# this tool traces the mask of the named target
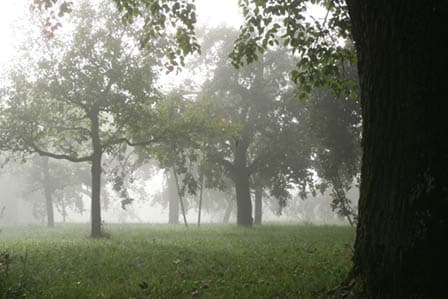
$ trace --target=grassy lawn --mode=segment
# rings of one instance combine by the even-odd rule
[[[251,298],[314,298],[325,297],[325,291],[334,287],[344,278],[350,268],[351,248],[354,238],[354,229],[338,226],[284,225],[264,225],[250,230],[229,226],[206,226],[199,228],[170,227],[161,225],[109,225],[105,228],[112,236],[107,239],[95,240],[88,238],[88,225],[65,225],[50,230],[40,227],[17,228],[3,227],[0,233],[0,252],[8,252],[10,257],[9,270],[5,271],[5,261],[0,268],[0,298],[20,298],[24,296],[34,298]]]

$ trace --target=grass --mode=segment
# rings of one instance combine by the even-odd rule
[[[314,298],[325,297],[325,292],[343,280],[350,268],[351,248],[354,237],[354,230],[348,227],[335,226],[289,225],[264,225],[250,230],[231,226],[206,226],[199,228],[170,227],[159,225],[108,225],[106,229],[111,235],[110,239],[88,239],[88,227],[84,225],[66,225],[50,230],[40,227],[18,228],[4,227],[0,235],[0,252],[8,252],[9,256],[0,269],[0,298],[100,298]]]

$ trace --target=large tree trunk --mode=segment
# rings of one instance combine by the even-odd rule
[[[261,225],[262,223],[262,198],[263,188],[259,186],[258,185],[255,189],[255,201],[254,224],[257,225]]]
[[[359,218],[355,246],[353,274],[367,298],[446,298],[446,271],[448,264],[448,150],[447,142],[448,122],[446,118],[448,104],[445,77],[447,62],[446,48],[448,15],[446,1],[391,1],[387,0],[356,1],[348,1],[352,23],[353,34],[358,54],[363,116],[363,141],[362,176],[359,205]]]
[[[252,205],[251,201],[250,190],[249,175],[247,169],[241,169],[234,178],[235,188],[236,192],[237,212],[237,225],[248,227],[252,227],[253,222],[252,215]]]
[[[235,185],[237,208],[237,225],[248,227],[252,227],[253,223],[252,212],[252,205],[250,191],[250,172],[247,166],[247,153],[249,145],[249,140],[247,131],[248,129],[244,127],[242,135],[244,137],[235,142],[233,170],[232,175],[232,180],[234,181]]]
[[[93,153],[91,169],[91,178],[92,182],[91,191],[91,237],[97,238],[102,237],[101,220],[101,178],[102,168],[101,170],[102,151],[99,134],[99,123],[98,114],[96,114],[91,117],[92,145],[93,149]]]
[[[43,180],[44,193],[46,205],[47,222],[47,226],[50,227],[54,227],[54,208],[52,195],[54,190],[53,189],[50,175],[49,166],[49,158],[47,157],[41,157],[42,164]]]
[[[171,169],[168,174],[167,177],[167,194],[169,202],[168,203],[169,207],[168,208],[169,215],[168,223],[171,224],[179,224],[179,200],[177,192],[177,188],[174,176],[173,170]]]

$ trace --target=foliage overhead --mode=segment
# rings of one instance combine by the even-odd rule
[[[340,215],[348,217],[356,216],[346,193],[358,183],[360,171],[361,149],[361,107],[358,98],[353,98],[347,95],[340,94],[338,97],[330,90],[323,88],[316,88],[312,94],[312,100],[308,101],[309,117],[309,128],[313,146],[313,167],[322,181],[320,185],[322,192],[329,187],[331,189],[332,203],[333,210],[337,210]],[[352,68],[352,80],[356,80],[355,68]]]
[[[160,97],[154,85],[157,78],[154,69],[160,59],[159,53],[138,49],[135,30],[122,24],[109,9],[107,5],[103,5],[100,12],[96,12],[83,3],[80,11],[71,13],[76,28],[69,41],[52,40],[48,52],[45,48],[39,53],[34,53],[37,61],[24,65],[18,65],[10,77],[11,85],[6,92],[7,101],[2,116],[2,137],[12,150],[23,150],[44,154],[55,153],[51,157],[67,159],[75,162],[88,161],[92,158],[91,141],[95,130],[93,127],[96,119],[99,132],[101,152],[111,151],[117,145],[123,143],[134,144],[126,137],[129,124],[149,111],[151,105]]]
[[[139,39],[141,47],[162,49],[163,54],[166,58],[165,65],[169,71],[176,69],[184,65],[184,58],[189,54],[196,52],[200,52],[200,48],[197,42],[195,34],[196,15],[195,10],[194,0],[112,0],[121,14],[122,21],[127,24],[139,24],[141,33]],[[32,0],[31,9],[43,15],[44,21],[42,30],[47,37],[53,38],[56,30],[61,26],[61,18],[72,11],[74,2],[69,0]],[[153,42],[162,38],[166,38],[164,46],[157,45]]]
[[[289,81],[288,73],[292,57],[282,50],[271,51],[265,52],[258,62],[240,69],[236,69],[229,63],[227,55],[232,46],[232,37],[236,36],[235,32],[225,28],[219,28],[214,32],[207,32],[205,39],[209,61],[213,61],[215,66],[211,75],[211,79],[204,83],[202,94],[202,99],[208,99],[211,103],[210,115],[222,119],[223,123],[231,124],[234,128],[234,133],[205,143],[206,157],[211,164],[210,169],[222,169],[219,172],[234,180],[242,169],[246,169],[252,178],[256,173],[258,178],[263,177],[264,187],[270,189],[272,194],[284,203],[289,194],[287,190],[293,185],[298,184],[305,193],[306,188],[312,184],[312,176],[308,169],[310,165],[310,143],[306,141],[303,118],[300,114],[304,112],[301,108],[304,104],[296,101],[292,86]]]
[[[130,23],[138,20],[142,20],[143,24],[142,28],[144,33],[141,39],[141,45],[145,47],[154,47],[152,41],[164,36],[167,32],[174,31],[172,35],[169,35],[169,39],[164,49],[164,53],[168,60],[167,66],[171,69],[180,66],[184,66],[184,57],[190,53],[199,52],[200,48],[196,40],[195,33],[195,28],[196,18],[194,1],[190,0],[157,0],[147,1],[139,0],[135,1],[123,0],[113,0],[120,11],[124,12],[123,21]]]
[[[350,42],[350,25],[347,7],[345,1],[341,0],[334,1],[330,0],[263,0],[259,1],[239,0],[245,19],[238,38],[235,43],[234,49],[230,56],[234,65],[239,67],[257,60],[267,49],[282,46],[289,48],[298,59],[295,68],[291,73],[294,81],[300,86],[303,96],[309,95],[313,86],[329,86],[337,92],[353,87],[353,81],[343,79],[341,65],[352,64],[355,60],[355,52],[345,44]],[[317,6],[326,10],[326,15],[321,19],[314,18],[310,13],[312,8]]]

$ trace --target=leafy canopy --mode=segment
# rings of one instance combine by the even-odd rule
[[[345,45],[350,39],[350,25],[347,7],[345,1],[341,0],[334,1],[330,0],[240,0],[239,3],[242,8],[245,19],[238,38],[235,43],[233,51],[230,56],[235,66],[239,67],[257,60],[259,56],[269,48],[276,47],[280,45],[289,48],[298,59],[292,74],[293,79],[300,87],[303,96],[310,93],[313,86],[329,86],[337,92],[344,90],[346,86],[353,87],[353,81],[345,80],[341,73],[340,65],[351,64],[355,61],[355,54],[353,50]],[[311,14],[313,8],[317,7],[324,8],[326,13],[323,19],[314,18]]]
[[[124,23],[129,24],[133,23],[139,25],[141,30],[140,45],[143,47],[153,48],[158,47],[162,49],[164,57],[166,57],[165,65],[170,71],[184,65],[184,59],[187,54],[201,51],[196,39],[195,30],[196,18],[194,0],[112,0],[121,14],[120,18]],[[56,30],[61,27],[62,19],[67,13],[71,13],[73,9],[74,1],[68,0],[33,0],[31,4],[31,9],[42,15],[44,19],[42,30],[47,37],[53,38]],[[163,38],[165,38],[165,44],[161,46],[154,45],[154,41]]]

